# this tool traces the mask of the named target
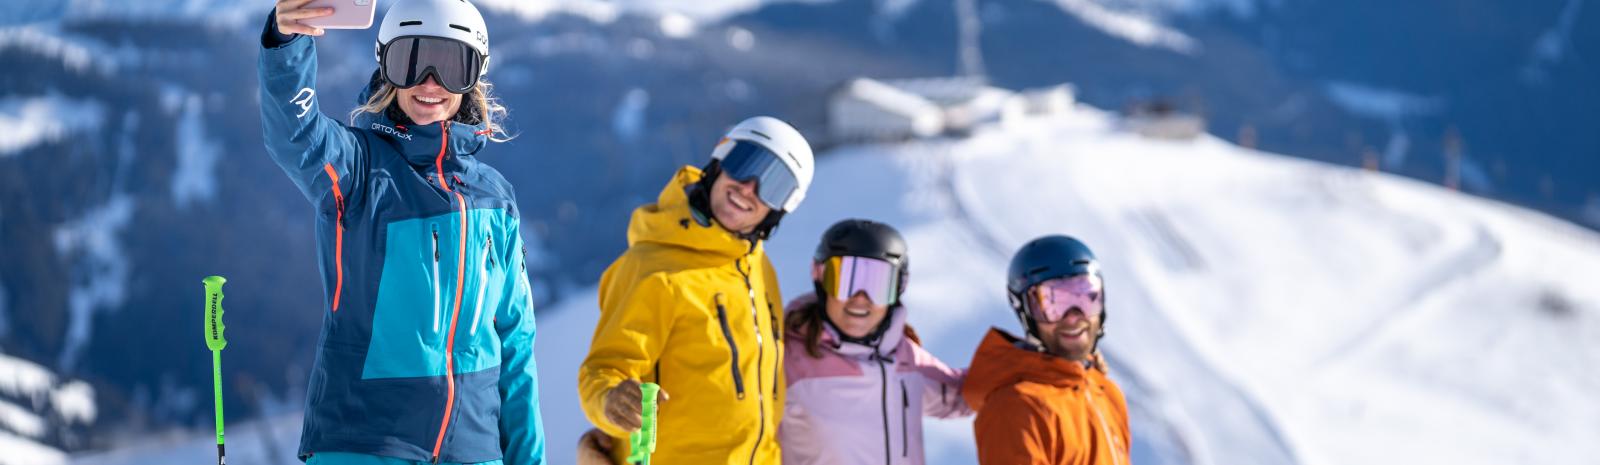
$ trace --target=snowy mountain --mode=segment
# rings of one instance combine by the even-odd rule
[[[1596,8],[1579,0],[1530,4],[1500,0],[1397,4],[1374,0],[977,0],[953,2],[910,0],[720,0],[716,1],[480,0],[494,34],[495,80],[521,137],[484,155],[518,187],[542,317],[561,318],[554,304],[581,295],[622,247],[628,210],[655,195],[659,174],[702,159],[728,123],[752,114],[780,115],[825,144],[823,100],[840,83],[859,76],[894,78],[950,75],[963,69],[961,29],[975,24],[980,68],[994,85],[1017,89],[1073,82],[1082,100],[1104,109],[1163,99],[1205,115],[1209,133],[1228,140],[1250,132],[1261,150],[1344,165],[1361,164],[1370,153],[1383,170],[1436,183],[1449,171],[1446,148],[1458,153],[1461,189],[1594,225],[1600,222],[1600,134],[1593,131],[1597,53]],[[124,432],[185,431],[209,421],[206,353],[180,329],[192,324],[199,277],[228,275],[237,333],[226,392],[233,419],[272,415],[275,399],[297,399],[320,319],[309,209],[262,153],[254,77],[256,37],[270,2],[196,1],[19,0],[0,13],[0,121],[11,131],[0,143],[0,271],[0,351],[94,386],[100,416],[83,442],[56,447],[100,449],[121,444]],[[336,31],[320,40],[322,96],[331,110],[350,100],[372,69],[371,31]],[[1561,309],[1570,298],[1557,293],[1541,300]]]
[[[1116,119],[1097,110],[1081,109],[1068,118],[994,129],[968,140],[842,149],[827,155],[805,207],[789,218],[771,247],[778,270],[804,270],[816,237],[838,218],[857,216],[887,221],[905,231],[916,259],[907,299],[911,320],[939,357],[964,366],[987,325],[1016,328],[1003,294],[1004,266],[1016,247],[1039,234],[1068,233],[1087,241],[1105,261],[1110,305],[1106,343],[1116,379],[1131,392],[1138,463],[1578,463],[1599,452],[1587,438],[1600,429],[1599,378],[1589,368],[1600,364],[1600,292],[1591,282],[1600,268],[1600,235],[1542,214],[1447,191],[1403,178],[1245,150],[1212,138],[1189,143],[1153,142],[1119,131]],[[934,427],[947,448],[949,463],[970,462],[970,428],[961,421]],[[807,288],[804,272],[784,274],[786,295]]]
[[[1114,377],[1130,396],[1136,463],[1251,464],[1436,463],[1579,463],[1600,452],[1589,438],[1600,429],[1600,378],[1590,368],[1600,364],[1600,289],[1591,284],[1600,267],[1600,234],[1531,211],[1392,176],[1243,149],[1213,138],[1183,143],[1146,140],[1121,130],[1115,116],[1082,106],[1068,115],[984,129],[970,139],[843,147],[821,154],[815,185],[802,208],[788,217],[769,247],[788,297],[809,289],[805,272],[817,237],[838,218],[860,217],[886,221],[905,233],[915,259],[906,300],[911,320],[934,354],[955,366],[966,366],[986,327],[1017,328],[1003,295],[1004,268],[1014,247],[1040,234],[1065,233],[1084,239],[1105,262],[1109,301],[1106,346]],[[586,428],[573,381],[598,315],[592,288],[545,310],[538,319],[541,390],[552,463],[570,463],[577,435]],[[974,462],[970,421],[929,421],[929,457],[944,465]],[[205,440],[172,449],[89,457],[80,463],[104,465],[142,463],[155,456],[200,460],[212,451]],[[293,434],[291,416],[273,421],[284,434]]]

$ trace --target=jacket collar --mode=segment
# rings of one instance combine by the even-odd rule
[[[883,333],[872,345],[855,342],[844,341],[840,336],[838,329],[830,322],[823,324],[824,332],[821,336],[821,342],[832,348],[841,354],[849,357],[872,358],[892,358],[904,337],[906,312],[903,307],[897,308],[891,307],[888,324]]]
[[[703,223],[696,221],[691,212],[686,191],[689,187],[698,182],[702,174],[698,168],[686,166],[678,171],[662,190],[656,202],[639,207],[633,212],[628,231],[628,246],[651,244],[695,252],[691,255],[696,260],[704,260],[702,266],[717,266],[738,260],[748,255],[762,253],[763,241],[751,241],[727,230],[713,220]]]
[[[896,356],[898,348],[906,341],[906,309],[902,306],[891,311],[883,334],[872,344],[844,341],[836,327],[830,321],[825,321],[821,324],[822,332],[818,338],[818,346],[847,357],[864,359],[875,358],[891,359]],[[824,312],[815,292],[809,292],[794,299],[786,307],[785,312],[806,311],[815,311]],[[788,328],[790,337],[802,337],[799,328],[792,327]]]
[[[397,121],[386,112],[376,113],[362,113],[355,118],[355,127],[372,131],[391,142],[410,164],[417,166],[430,166],[442,164],[445,171],[457,171],[461,169],[458,157],[473,156],[487,144],[489,134],[486,124],[471,125],[453,121],[418,126],[406,121]],[[382,83],[380,75],[375,71],[367,85],[357,97],[357,105],[364,104]]]

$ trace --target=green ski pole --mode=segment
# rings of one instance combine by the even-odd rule
[[[205,333],[206,343],[212,354],[216,437],[217,441],[218,465],[225,465],[224,422],[221,371],[221,352],[227,344],[223,334],[225,327],[222,321],[223,311],[221,304],[223,296],[222,287],[226,280],[223,276],[209,276],[203,280],[205,287]]]
[[[644,383],[640,385],[642,401],[642,425],[638,430],[630,434],[630,454],[627,462],[643,465],[648,465],[650,461],[650,455],[656,450],[657,428],[657,397],[661,386],[655,383]]]

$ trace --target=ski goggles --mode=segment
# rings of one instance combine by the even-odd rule
[[[1029,312],[1036,320],[1047,323],[1053,323],[1062,320],[1071,309],[1076,308],[1083,312],[1084,316],[1090,318],[1100,315],[1103,310],[1103,286],[1100,278],[1092,275],[1077,275],[1048,280],[1040,283],[1029,290],[1027,298]]]
[[[830,297],[840,300],[848,300],[858,293],[864,293],[874,304],[892,305],[897,302],[900,283],[900,272],[894,265],[884,260],[873,258],[848,256],[830,257],[824,262],[821,282],[822,288]]]
[[[390,84],[403,89],[410,88],[423,83],[430,74],[440,86],[455,94],[462,94],[471,90],[476,84],[483,70],[484,59],[476,49],[465,43],[457,40],[426,36],[402,36],[391,41],[380,49],[380,64],[384,77]]]
[[[747,182],[753,179],[757,181],[757,195],[764,204],[773,209],[781,209],[798,189],[799,183],[795,174],[776,153],[757,143],[741,140],[726,142],[735,144],[721,162],[722,171],[732,179],[741,182]]]

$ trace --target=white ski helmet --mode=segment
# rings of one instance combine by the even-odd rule
[[[799,131],[781,120],[766,116],[758,116],[744,120],[729,130],[713,150],[712,159],[722,163],[740,142],[754,143],[774,154],[793,177],[796,185],[783,200],[768,204],[784,212],[793,212],[804,198],[814,175],[814,159],[811,147]]]
[[[404,36],[430,36],[457,40],[470,46],[484,58],[479,72],[480,76],[487,72],[489,65],[488,33],[485,21],[477,8],[466,0],[399,0],[390,7],[383,18],[378,33],[375,59],[381,62],[382,47],[397,38]]]

